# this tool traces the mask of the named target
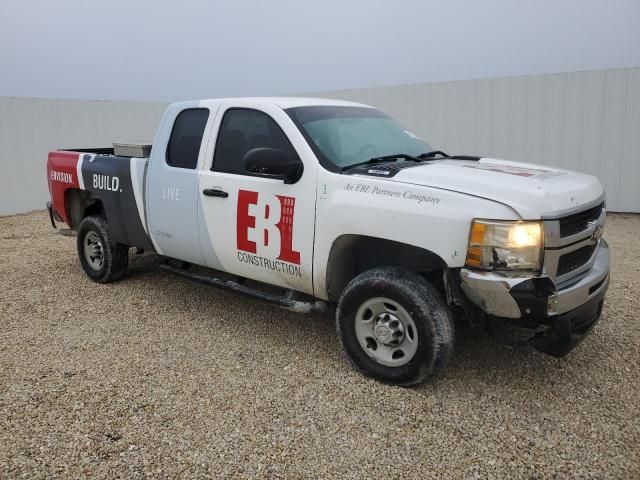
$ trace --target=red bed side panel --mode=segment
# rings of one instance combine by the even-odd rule
[[[77,169],[80,153],[61,151],[53,151],[48,154],[47,170],[48,182],[52,205],[54,210],[64,221],[70,227],[70,221],[65,203],[65,192],[69,189],[77,189],[81,188],[81,180],[78,179],[78,173]]]

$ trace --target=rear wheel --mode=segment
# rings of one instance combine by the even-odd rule
[[[129,247],[113,240],[111,236],[108,224],[104,218],[97,216],[89,216],[82,220],[78,229],[77,242],[77,249],[80,262],[85,273],[94,281],[101,283],[106,283],[119,280],[125,275],[128,265],[128,255]]]
[[[340,299],[336,316],[337,331],[347,355],[354,365],[364,374],[388,383],[407,386],[421,383],[444,367],[453,349],[454,336],[453,321],[449,310],[438,291],[424,279],[414,272],[398,268],[378,268],[366,272],[353,279],[346,287]]]

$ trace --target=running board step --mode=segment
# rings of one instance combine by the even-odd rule
[[[288,310],[300,313],[304,313],[323,312],[327,310],[327,306],[326,302],[319,300],[306,301],[304,300],[295,300],[293,290],[287,290],[286,295],[279,295],[273,294],[241,284],[231,280],[224,280],[214,277],[191,272],[190,271],[167,264],[161,264],[159,267],[163,270],[198,282],[214,286],[223,289],[236,291],[282,307]]]

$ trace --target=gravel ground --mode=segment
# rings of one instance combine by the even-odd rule
[[[342,357],[330,314],[300,316],[243,296],[199,285],[158,270],[154,254],[133,258],[129,274],[120,284],[96,285],[81,272],[75,253],[75,239],[55,235],[44,212],[0,218],[0,477],[140,477],[329,478],[640,478],[640,320],[640,215],[610,215],[606,231],[613,253],[613,275],[602,321],[591,336],[567,358],[558,360],[526,349],[509,349],[477,330],[458,326],[456,352],[445,375],[417,389],[392,388],[362,377]]]

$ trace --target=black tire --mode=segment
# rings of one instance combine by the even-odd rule
[[[77,234],[77,249],[78,255],[82,268],[90,279],[99,283],[106,283],[120,280],[126,273],[128,265],[128,257],[129,247],[113,240],[111,236],[107,221],[103,217],[97,216],[88,216],[82,220],[79,226]],[[88,236],[94,234],[100,241],[102,253],[102,262],[101,267],[97,268],[91,264],[85,253],[85,246]]]
[[[453,351],[454,335],[454,328],[452,316],[448,307],[437,290],[426,280],[410,270],[392,267],[372,269],[357,276],[346,286],[339,301],[336,316],[336,329],[345,351],[352,364],[363,374],[393,385],[411,386],[422,383],[444,367]],[[408,362],[400,366],[386,366],[377,361],[365,351],[358,341],[355,330],[356,313],[363,303],[375,297],[384,297],[392,300],[403,307],[410,316],[417,330],[417,350]]]

